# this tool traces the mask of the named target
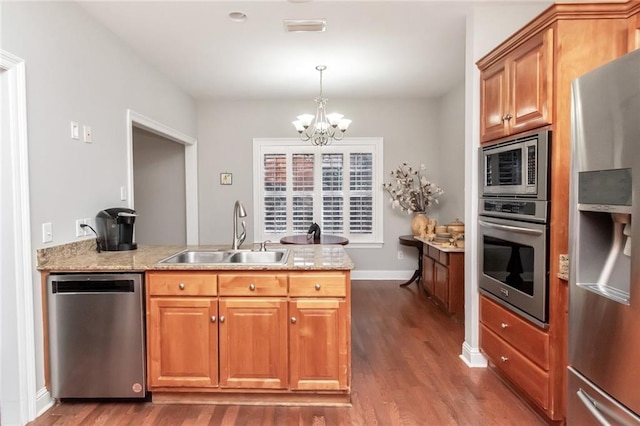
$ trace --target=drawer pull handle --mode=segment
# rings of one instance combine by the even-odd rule
[[[321,285],[319,284],[315,284],[315,288],[318,292],[321,288]]]
[[[505,363],[506,362],[508,361],[508,358],[504,356],[501,356],[500,358],[501,362]]]
[[[506,329],[508,326],[508,324],[503,322],[502,321],[501,326],[502,329]]]
[[[216,322],[216,316],[211,316],[211,322],[214,323]]]
[[[219,318],[219,322],[222,323],[226,322],[225,321],[225,317],[224,316],[220,316]]]
[[[294,315],[294,317],[291,317],[291,322],[292,324],[296,324],[297,323],[297,319]]]
[[[249,289],[250,291],[254,291],[256,287],[255,284],[254,285],[253,283],[249,285]]]
[[[185,288],[185,284],[183,283],[179,283],[179,286],[180,290],[184,290]]]

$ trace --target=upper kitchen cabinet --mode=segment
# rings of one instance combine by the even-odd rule
[[[488,142],[512,134],[539,127],[551,123],[551,111],[553,51],[552,46],[553,30],[549,29],[532,37],[500,60],[485,68],[481,68],[480,92],[481,112],[481,142]]]

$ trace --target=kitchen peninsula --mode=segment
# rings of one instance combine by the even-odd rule
[[[93,240],[38,251],[38,269],[42,272],[43,294],[46,294],[47,275],[51,273],[68,273],[141,272],[145,278],[147,385],[154,402],[308,404],[331,405],[348,403],[350,398],[351,352],[351,327],[350,270],[355,267],[342,246],[279,246],[290,250],[286,262],[278,264],[213,263],[209,264],[161,263],[162,260],[183,250],[214,250],[227,248],[218,246],[140,246],[137,250],[96,253]]]

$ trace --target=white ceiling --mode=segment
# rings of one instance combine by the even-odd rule
[[[319,74],[314,68],[322,63],[328,67],[323,76],[325,95],[329,98],[419,98],[440,96],[464,80],[465,23],[467,10],[474,1],[321,1],[281,0],[237,1],[80,1],[81,6],[149,62],[195,98],[260,99],[313,98],[319,91]],[[326,18],[327,30],[321,33],[286,33],[283,28],[283,19],[308,19]],[[240,10],[248,16],[245,22],[233,22],[227,14]]]

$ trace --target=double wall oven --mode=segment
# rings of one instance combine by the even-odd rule
[[[549,161],[551,132],[546,129],[521,135],[517,138],[480,148],[480,165],[479,236],[480,292],[490,298],[544,328],[548,326],[549,226]]]

